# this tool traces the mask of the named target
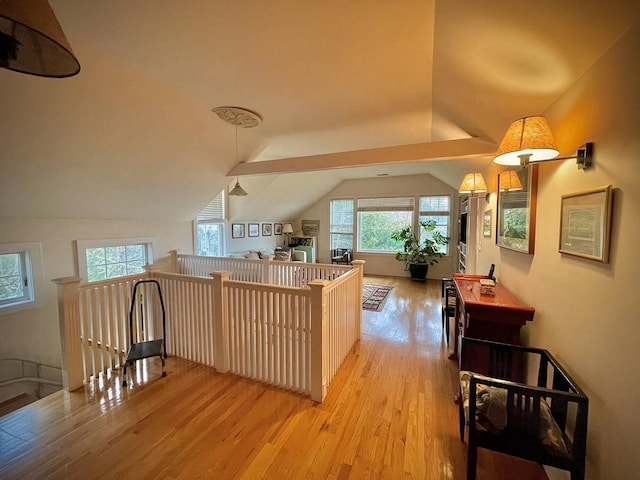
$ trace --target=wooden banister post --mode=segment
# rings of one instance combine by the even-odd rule
[[[169,253],[169,268],[171,273],[181,273],[179,272],[178,259],[178,250],[171,250],[167,253]]]
[[[362,297],[363,285],[364,265],[366,262],[362,260],[354,260],[351,262],[353,267],[359,270],[358,277],[358,289],[359,295],[357,299],[356,329],[356,338],[361,339],[362,310]]]
[[[58,305],[61,345],[63,388],[68,391],[73,391],[83,386],[83,361],[81,339],[79,297],[79,286],[81,279],[77,277],[65,277],[52,280],[58,287]]]
[[[271,256],[269,255],[265,255],[262,260],[262,283],[267,284],[271,284]]]
[[[214,356],[215,370],[221,373],[225,373],[229,371],[230,365],[229,338],[229,328],[227,314],[227,300],[225,283],[229,280],[232,272],[227,271],[223,272],[216,272],[210,273],[214,280],[214,308],[213,312],[214,316],[213,320],[215,349]]]
[[[318,402],[322,402],[326,395],[327,386],[326,383],[326,374],[324,366],[324,349],[326,342],[326,301],[324,289],[330,282],[325,280],[312,280],[308,284],[311,290],[311,399]]]

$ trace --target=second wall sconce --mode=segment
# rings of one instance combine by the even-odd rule
[[[469,194],[482,193],[487,192],[487,187],[484,179],[481,173],[469,173],[465,175],[459,189],[459,193],[464,194]]]
[[[527,116],[514,121],[509,127],[493,160],[495,164],[514,166],[526,166],[530,163],[554,160],[576,159],[579,170],[591,167],[593,162],[593,142],[588,142],[578,148],[576,155],[567,157],[558,157],[559,151],[556,146],[549,126],[544,116]]]

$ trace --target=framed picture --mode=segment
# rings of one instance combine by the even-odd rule
[[[245,236],[245,224],[233,223],[232,226],[232,238],[244,238]]]
[[[249,223],[248,226],[248,236],[251,237],[258,237],[259,235],[259,224],[257,223]]]
[[[609,252],[611,228],[612,194],[612,185],[608,185],[590,190],[561,196],[561,216],[559,246],[559,252],[602,262],[607,264],[609,260]]]
[[[498,191],[496,223],[496,244],[501,247],[523,253],[533,254],[535,241],[536,206],[538,165],[529,163],[529,166],[516,172],[521,185],[511,188],[503,188]],[[511,170],[506,170],[498,175],[498,185],[513,184],[503,181],[502,176],[512,175]]]
[[[491,210],[488,210],[484,212],[483,225],[483,236],[486,237],[491,237]]]
[[[262,236],[271,236],[272,234],[272,224],[270,223],[263,223],[262,226]]]
[[[283,234],[282,229],[283,231],[283,224],[281,223],[274,223],[274,235],[281,235]]]

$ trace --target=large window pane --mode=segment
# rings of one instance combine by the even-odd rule
[[[449,236],[450,222],[450,196],[424,196],[419,199],[420,212],[419,210],[419,221],[434,220],[437,226],[433,232],[426,232],[421,227],[420,240],[423,241],[425,236],[432,237],[434,232],[438,232],[444,236]],[[439,246],[439,251],[444,254],[449,253],[449,246]]]
[[[394,253],[403,247],[402,242],[391,240],[391,233],[401,229],[412,224],[412,217],[413,213],[410,211],[366,211],[358,213],[359,232],[358,239],[358,249],[362,251],[387,252]]]
[[[197,225],[197,239],[198,255],[209,256],[222,256],[223,254],[222,250],[223,240],[223,224],[218,223],[204,224],[201,223]]]
[[[339,199],[330,201],[330,241],[331,249],[340,248],[353,249],[354,212],[354,199]]]
[[[89,282],[98,281],[130,275],[144,273],[144,266],[148,263],[146,257],[146,247],[142,244],[136,244],[132,245],[120,245],[86,249],[87,273],[87,279]]]
[[[19,299],[25,296],[25,288],[23,280],[24,277],[22,269],[22,258],[20,253],[0,254],[0,302],[5,303]]]

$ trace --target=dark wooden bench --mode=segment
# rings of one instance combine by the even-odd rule
[[[584,479],[585,468],[588,406],[588,398],[558,362],[547,350],[507,344],[464,337],[462,341],[461,356],[459,416],[461,440],[464,440],[465,425],[469,425],[468,445],[467,480],[474,480],[476,475],[477,449],[483,448],[570,471],[572,480]],[[469,360],[469,350],[473,350],[473,358],[477,359],[479,354],[485,358],[489,368],[487,376],[473,373]],[[506,380],[513,377],[512,368],[526,368],[530,382],[520,383]]]

